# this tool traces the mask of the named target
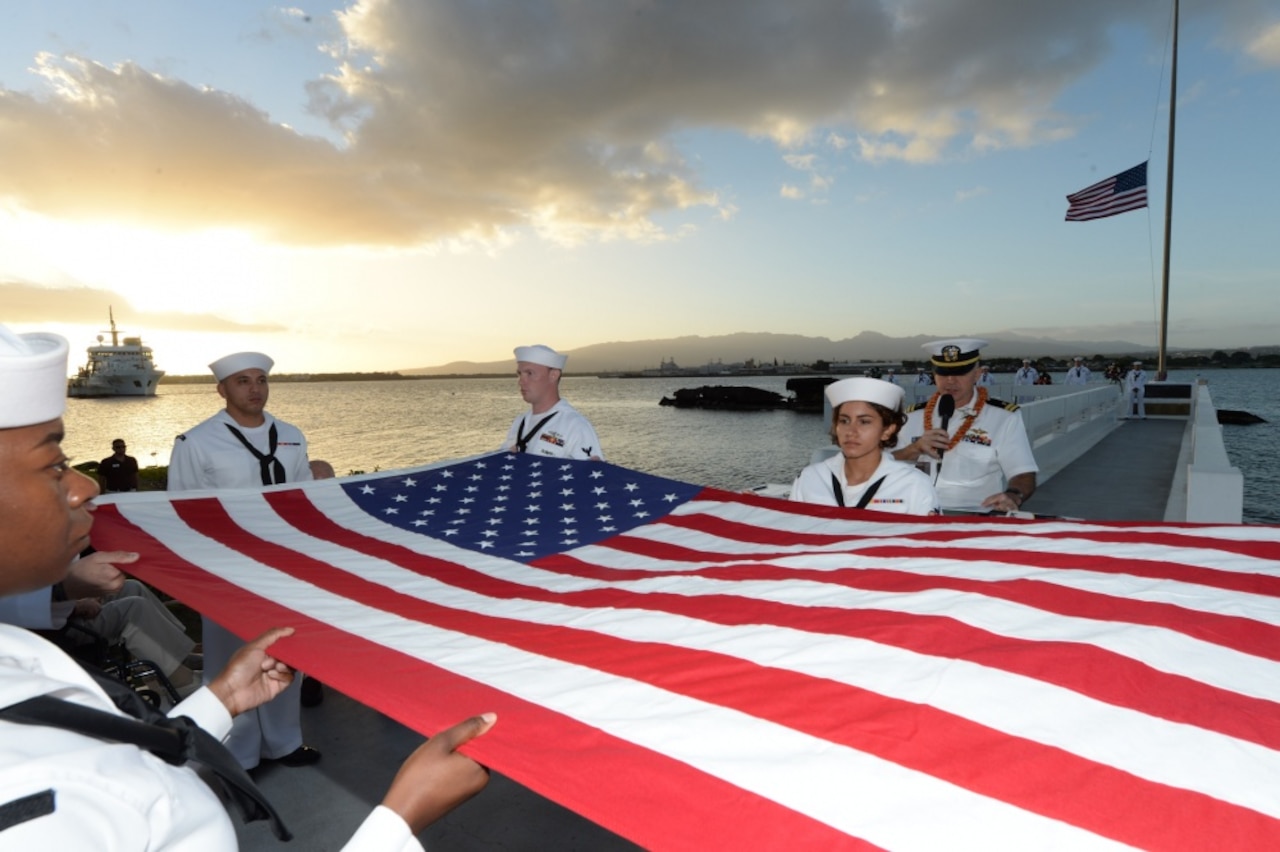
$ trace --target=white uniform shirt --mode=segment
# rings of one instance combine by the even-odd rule
[[[1145,385],[1147,382],[1147,375],[1142,369],[1136,368],[1131,370],[1126,374],[1125,381],[1125,389],[1128,394],[1132,395],[1143,396],[1145,393]]]
[[[839,506],[833,491],[832,474],[842,487],[845,507],[855,508],[866,490],[883,476],[883,482],[865,508],[869,510],[919,515],[936,514],[939,507],[937,495],[927,476],[912,465],[895,460],[887,453],[883,454],[879,466],[866,482],[855,486],[849,486],[844,471],[844,456],[837,454],[804,468],[791,487],[790,500],[829,506]]]
[[[0,805],[51,790],[55,797],[55,812],[13,825],[0,834],[0,849],[69,850],[93,849],[208,852],[223,852],[237,848],[236,832],[220,799],[189,766],[175,766],[133,745],[110,742],[61,729],[0,721]],[[7,706],[41,695],[49,695],[124,716],[79,664],[45,639],[18,628],[0,624],[0,706]],[[343,849],[350,852],[423,849],[403,820],[393,812],[378,805]],[[212,691],[202,687],[170,711],[169,716],[187,716],[216,738],[225,738],[233,720]]]
[[[1038,371],[1033,367],[1028,366],[1019,369],[1015,374],[1013,383],[1016,385],[1034,385],[1039,376]]]
[[[0,722],[0,804],[52,789],[55,797],[55,812],[12,826],[0,834],[0,847],[7,849],[223,850],[236,848],[236,834],[222,803],[192,769],[172,765],[132,745],[112,743],[56,728]],[[79,665],[54,645],[22,629],[0,625],[0,704],[7,706],[48,693],[93,708],[119,713],[114,704]],[[229,731],[232,718],[211,691],[202,688],[176,707],[169,715],[187,715],[219,739]]]
[[[1003,402],[989,398],[958,445],[945,452],[935,484],[943,508],[976,508],[988,497],[1003,491],[1009,479],[1019,474],[1039,472],[1021,415],[1005,408]],[[924,405],[908,414],[908,421],[902,432],[904,445],[918,439],[924,432]],[[977,403],[977,392],[965,406],[958,408],[948,424],[948,432],[954,436],[963,425],[968,414]],[[934,428],[941,426],[935,415]]]
[[[1074,366],[1066,372],[1065,384],[1074,385],[1080,385],[1087,384],[1090,380],[1091,376],[1091,372],[1086,366]]]
[[[299,428],[264,413],[266,422],[256,427],[241,427],[224,409],[186,432],[175,440],[168,472],[168,491],[263,487],[260,461],[228,430],[227,425],[235,427],[260,452],[267,454],[269,447],[269,429],[273,423],[277,429],[276,457],[284,466],[287,483],[313,480],[308,461],[306,440]]]
[[[988,371],[981,373],[976,383],[977,386],[988,387],[994,387],[995,383],[994,375]]]
[[[526,452],[534,455],[584,460],[593,457],[605,459],[597,434],[589,421],[564,399],[560,399],[550,410],[536,415],[530,410],[515,418],[502,445],[502,450],[512,450],[522,429],[525,436],[550,414],[555,414],[541,426],[528,442]]]

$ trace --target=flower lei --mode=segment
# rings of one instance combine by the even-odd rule
[[[986,403],[988,396],[987,387],[977,387],[977,401],[972,413],[966,416],[964,421],[951,439],[946,448],[948,450],[954,449],[963,439],[982,410]],[[924,412],[924,427],[926,431],[933,430],[933,414],[941,394],[935,394],[927,403]]]

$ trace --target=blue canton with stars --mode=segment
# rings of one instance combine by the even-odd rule
[[[528,454],[499,454],[440,468],[400,472],[382,478],[347,484],[343,490],[366,512],[405,530],[437,538],[463,548],[524,562],[557,552],[592,544],[657,520],[701,491],[702,487],[656,477],[602,462],[542,458]]]

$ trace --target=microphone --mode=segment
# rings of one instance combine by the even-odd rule
[[[940,417],[942,431],[948,430],[949,422],[955,410],[955,399],[949,394],[945,394],[940,397],[937,408]],[[945,449],[938,451],[939,460],[943,456]]]

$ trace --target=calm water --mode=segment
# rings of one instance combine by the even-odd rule
[[[678,388],[717,383],[709,379],[617,379],[565,378],[561,393],[593,421],[609,462],[694,483],[738,490],[765,482],[790,482],[816,447],[827,443],[821,416],[783,411],[741,413],[682,410],[657,405]],[[269,408],[276,416],[301,426],[309,438],[311,457],[329,460],[340,475],[355,470],[393,469],[496,450],[511,421],[524,408],[513,378],[382,382],[284,383],[273,386]],[[68,400],[66,449],[78,461],[107,457],[113,437],[124,437],[140,465],[166,465],[175,435],[217,411],[221,401],[212,385],[161,385],[158,396],[148,399]],[[1266,424],[1224,427],[1230,459],[1245,473],[1245,521],[1280,525],[1280,370],[1205,371],[1216,407],[1251,411],[1268,420]],[[785,393],[785,378],[728,379],[721,383],[751,385]],[[1194,380],[1195,372],[1173,371],[1171,381]]]

